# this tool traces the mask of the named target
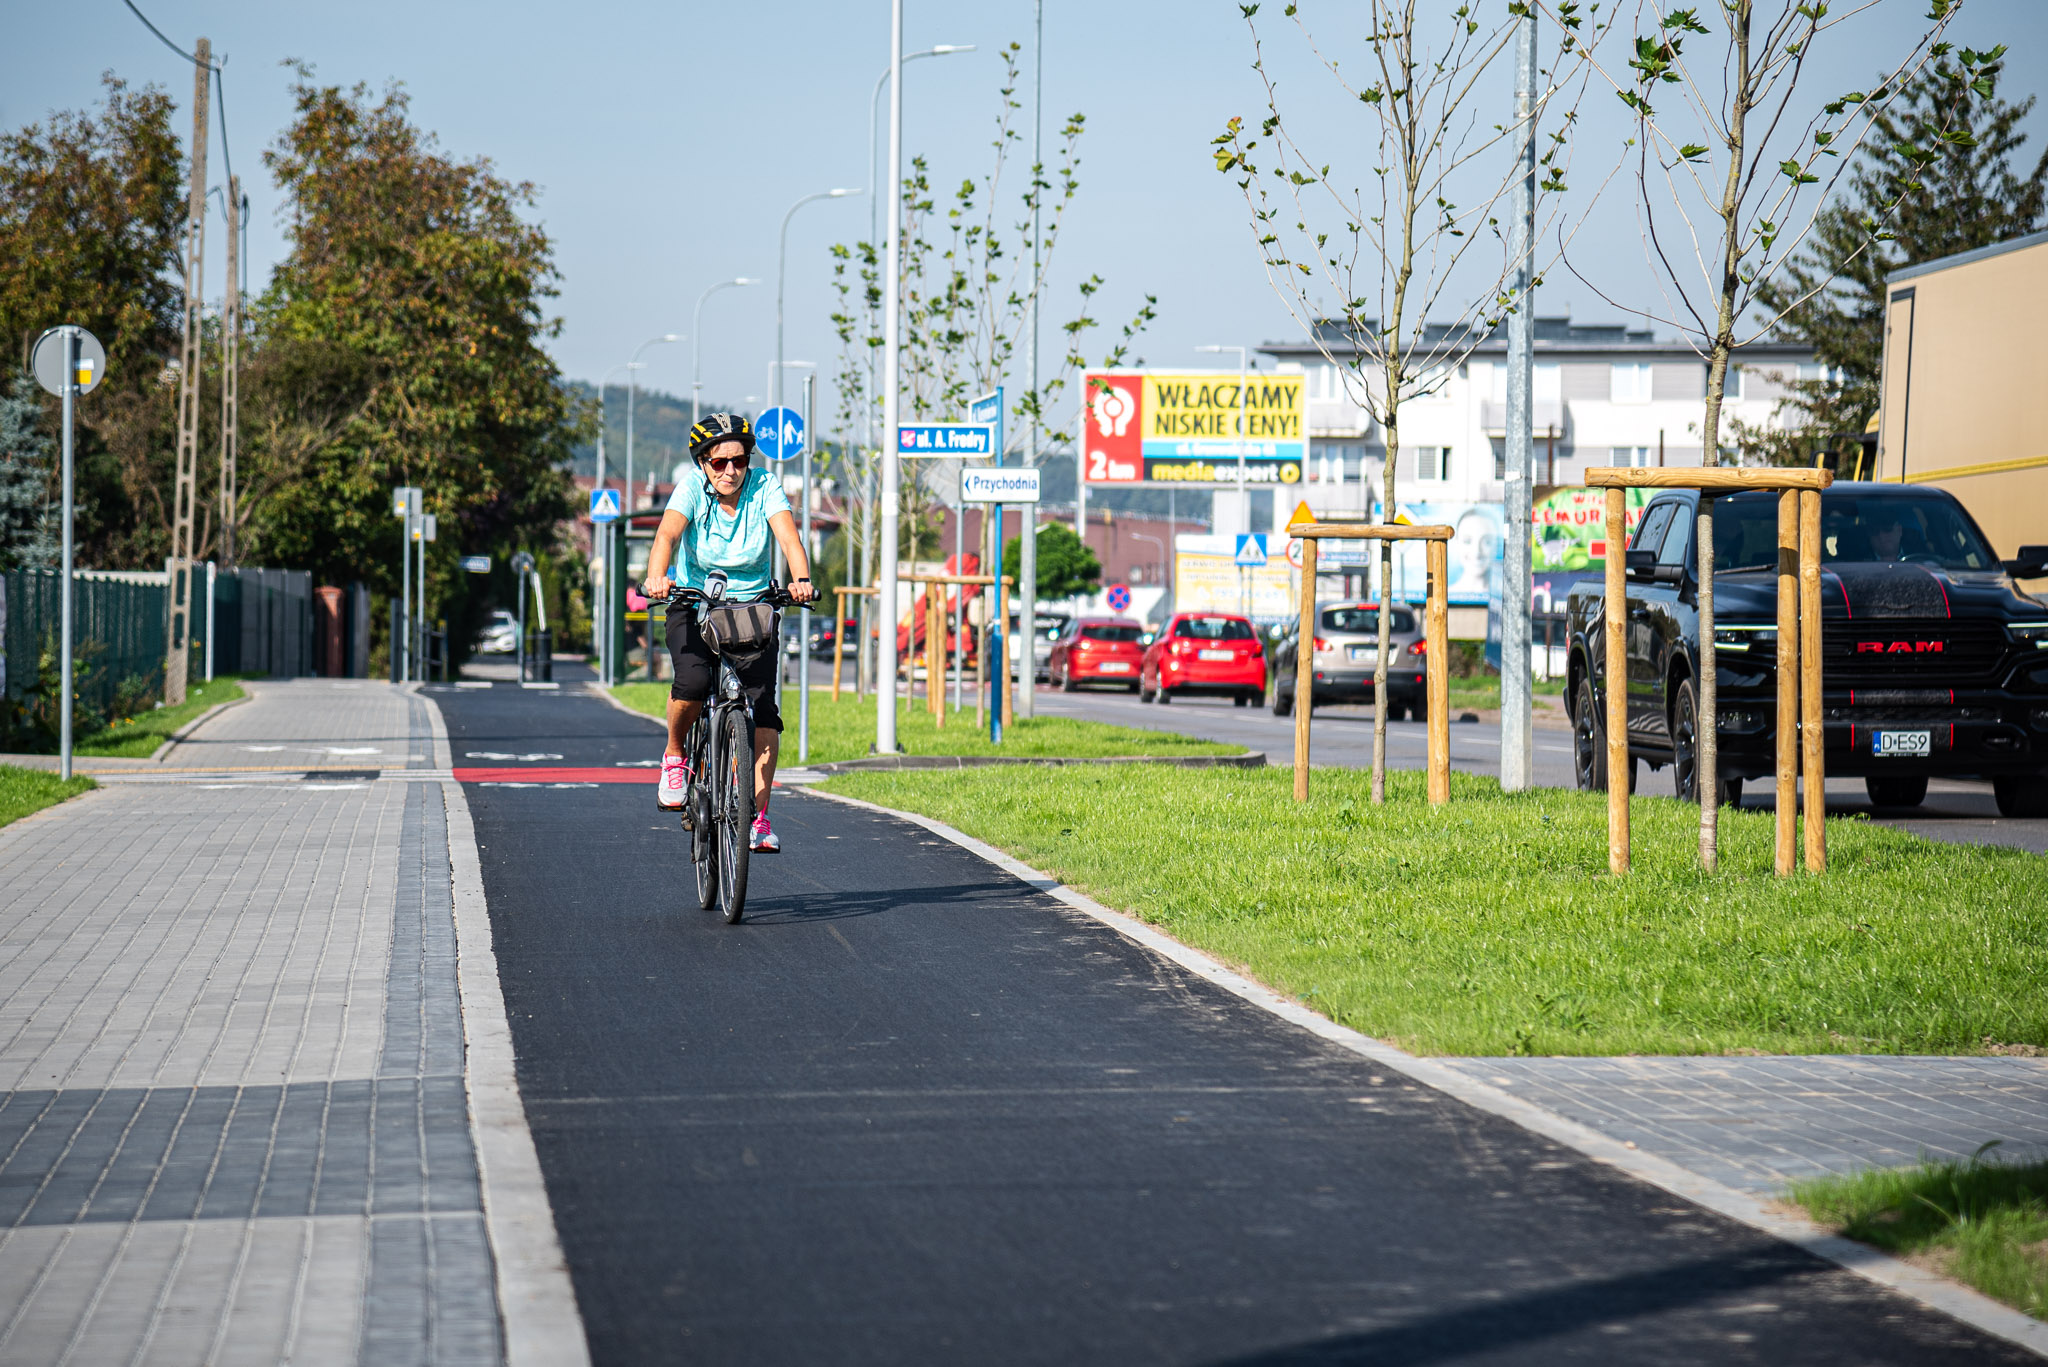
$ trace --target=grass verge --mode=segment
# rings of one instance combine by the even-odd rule
[[[101,757],[147,758],[176,730],[197,717],[214,705],[244,696],[244,691],[235,679],[217,678],[210,681],[194,683],[188,688],[187,701],[179,706],[158,708],[115,723],[75,742],[74,754],[78,756]]]
[[[1982,1153],[1970,1159],[1927,1162],[1910,1168],[1866,1171],[1849,1176],[1813,1179],[1793,1184],[1791,1198],[1818,1222],[1852,1239],[1919,1261],[2033,1317],[2048,1320],[2048,1161],[2009,1163],[1986,1160]]]
[[[66,782],[52,772],[0,765],[0,827],[93,788],[97,785],[91,778],[79,775]]]
[[[1058,717],[1021,718],[1006,729],[1002,745],[991,744],[984,728],[976,728],[973,709],[949,713],[944,729],[937,728],[919,698],[917,706],[898,710],[898,742],[911,755],[1097,758],[1138,755],[1159,757],[1243,753],[1243,747],[1169,733]],[[822,763],[869,757],[875,726],[875,701],[844,694],[835,704],[828,691],[812,690],[809,762]],[[664,716],[669,685],[662,683],[628,683],[614,686],[614,695],[633,709],[657,717]],[[785,758],[794,759],[796,698],[793,693],[784,700]]]
[[[1606,872],[1605,795],[1556,790],[1504,795],[1494,780],[1454,773],[1451,805],[1431,810],[1420,771],[1390,773],[1387,805],[1373,807],[1364,770],[1316,770],[1311,802],[1293,803],[1290,770],[1191,770],[1138,766],[1110,773],[1075,768],[1034,772],[1027,782],[1004,770],[841,774],[828,790],[936,817],[1231,963],[1343,1024],[1420,1053],[1474,1055],[1771,1052],[1975,1052],[1993,1044],[2048,1044],[2048,860],[2018,850],[1933,843],[1859,818],[1829,822],[1830,868],[1825,876],[1773,877],[1770,812],[1722,812],[1720,876],[1697,871],[1697,809],[1667,798],[1634,800],[1634,873],[1618,880]]]

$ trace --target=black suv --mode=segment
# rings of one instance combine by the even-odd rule
[[[1989,777],[2003,815],[2048,817],[2048,604],[2020,590],[2013,578],[2048,574],[2048,546],[2023,547],[2019,560],[2001,563],[1968,513],[1944,490],[1839,482],[1822,494],[1825,763],[1829,776],[1862,776],[1874,806],[1907,808],[1922,802],[1930,775]],[[1669,490],[1648,504],[1627,551],[1627,707],[1631,789],[1638,758],[1657,768],[1673,763],[1680,795],[1696,799],[1698,625],[1694,546],[1698,493]],[[1743,781],[1775,774],[1777,494],[1760,492],[1719,496],[1714,506],[1720,774],[1725,801],[1738,800]],[[1575,588],[1569,600],[1569,693],[1578,787],[1605,787],[1603,585],[1592,580]]]

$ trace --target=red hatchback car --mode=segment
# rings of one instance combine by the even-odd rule
[[[1213,613],[1175,614],[1144,654],[1139,689],[1142,700],[1169,703],[1174,696],[1200,695],[1229,696],[1240,707],[1262,699],[1266,680],[1266,659],[1257,633],[1247,617]]]
[[[1064,691],[1074,693],[1082,684],[1113,684],[1136,692],[1143,653],[1144,626],[1128,619],[1083,617],[1071,620],[1052,644],[1047,666],[1049,680]]]

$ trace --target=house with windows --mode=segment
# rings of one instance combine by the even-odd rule
[[[1688,343],[1621,325],[1575,323],[1568,315],[1535,318],[1533,414],[1536,485],[1574,485],[1589,465],[1697,465],[1701,455],[1706,365]],[[1495,331],[1427,394],[1403,403],[1396,477],[1397,502],[1424,504],[1500,503],[1504,475],[1507,401],[1505,328]],[[1257,348],[1282,371],[1298,370],[1309,375],[1310,457],[1306,477],[1308,500],[1318,513],[1369,509],[1377,492],[1386,454],[1384,436],[1358,400],[1359,373],[1340,364],[1357,354],[1340,327],[1328,325],[1320,347],[1310,340],[1271,342]],[[1721,444],[1731,446],[1731,420],[1762,428],[1780,423],[1776,410],[1790,380],[1818,375],[1809,346],[1763,342],[1740,350],[1730,367]],[[1249,530],[1263,530],[1254,506]]]

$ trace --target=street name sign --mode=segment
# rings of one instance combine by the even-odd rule
[[[607,488],[591,490],[590,519],[594,522],[610,522],[618,520],[621,515],[621,506],[618,491]]]
[[[900,424],[898,430],[898,450],[903,457],[990,457],[995,454],[994,427],[984,423],[931,423],[927,424]]]
[[[464,556],[460,561],[460,566],[465,572],[477,574],[490,574],[492,567],[492,557],[486,555]]]
[[[777,406],[761,413],[755,423],[756,442],[766,459],[778,462],[790,460],[801,454],[805,444],[805,429],[803,417],[793,409],[785,406]]]
[[[986,503],[1038,503],[1041,497],[1040,470],[1033,468],[984,467],[962,470],[960,495],[963,502]]]
[[[1003,458],[1004,444],[1004,386],[999,386],[994,391],[974,400],[969,406],[970,422],[990,426],[994,432],[992,459],[1000,464]]]

